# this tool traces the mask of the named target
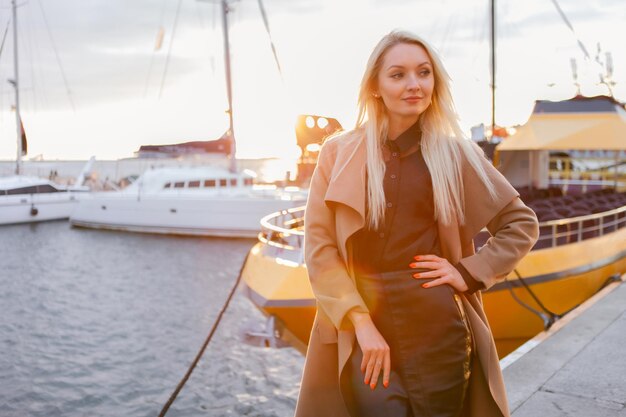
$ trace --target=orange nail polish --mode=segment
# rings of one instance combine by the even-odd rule
[[[388,380],[387,382],[386,380],[384,383],[383,381],[383,386],[386,388],[388,388],[389,384]]]
[[[371,391],[372,390],[376,389],[375,388],[375,384],[374,383],[370,384]]]
[[[415,278],[419,278],[420,276],[420,274],[418,273],[416,273],[412,276]]]
[[[424,288],[428,288],[428,285],[426,284],[422,284],[423,289]]]

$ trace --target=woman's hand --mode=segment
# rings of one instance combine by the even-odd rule
[[[430,271],[416,273],[412,276],[417,279],[431,279],[435,278],[434,280],[423,284],[422,287],[426,288],[446,284],[450,285],[458,291],[463,292],[468,290],[468,286],[458,270],[447,261],[447,259],[439,257],[435,255],[420,255],[413,258],[417,261],[410,264],[410,268],[415,268],[430,269]]]
[[[390,348],[380,333],[375,326],[368,313],[351,312],[350,318],[354,326],[357,340],[363,353],[363,357],[361,365],[361,372],[364,373],[364,383],[369,384],[371,389],[374,390],[377,384],[382,369],[383,373],[383,385],[386,389],[389,385],[390,369]]]

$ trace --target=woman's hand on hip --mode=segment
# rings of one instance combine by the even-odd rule
[[[468,290],[468,286],[458,270],[449,263],[447,259],[439,257],[435,255],[419,255],[414,257],[416,262],[409,264],[411,268],[429,269],[430,271],[416,273],[412,276],[417,279],[434,279],[431,281],[423,284],[422,287],[426,288],[446,284],[450,285],[458,291],[463,292]]]
[[[361,364],[361,372],[364,373],[364,383],[369,385],[372,390],[375,389],[382,370],[383,381],[383,385],[386,389],[389,385],[390,369],[390,350],[389,346],[375,326],[368,313],[362,313],[354,312],[349,314],[354,326],[357,340],[363,353],[363,358]]]

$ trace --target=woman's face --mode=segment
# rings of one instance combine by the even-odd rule
[[[375,94],[380,96],[384,103],[391,119],[400,120],[416,121],[419,115],[426,110],[430,104],[434,87],[434,77],[432,63],[425,49],[420,45],[404,43],[400,43],[388,49],[384,55],[382,65],[377,78],[378,88]]]

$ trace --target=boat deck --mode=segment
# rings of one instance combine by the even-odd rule
[[[611,284],[554,325],[551,329],[538,335],[501,361],[513,417],[555,417],[560,416],[583,417],[626,417],[626,356],[623,351],[626,344],[626,282],[626,275],[622,275],[622,281]]]

